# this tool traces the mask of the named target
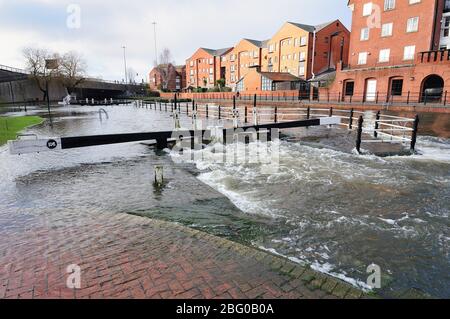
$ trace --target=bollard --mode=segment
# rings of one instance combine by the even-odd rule
[[[277,123],[278,123],[278,107],[275,107],[274,114],[274,122]]]
[[[310,117],[310,110],[311,112],[310,107],[309,105],[307,108],[307,118],[309,121]]]
[[[154,176],[155,174],[154,181],[154,186],[158,188],[160,188],[163,186],[164,182],[163,166],[159,165],[156,165],[154,168]]]
[[[361,154],[361,148],[362,138],[363,124],[364,120],[362,115],[359,117],[358,124],[357,138],[356,143],[356,149],[359,154]]]
[[[175,124],[174,122],[175,130],[177,130],[181,129],[180,119],[179,116],[179,112],[178,110],[174,110],[174,118]]]
[[[419,124],[419,115],[417,115],[416,114],[415,119],[413,126],[413,130],[411,140],[411,145],[410,150],[414,152],[415,150],[417,140],[417,136]]]
[[[234,128],[238,128],[239,126],[239,111],[236,109],[235,108],[232,112],[233,116],[233,122]]]
[[[113,98],[110,98],[110,104],[113,104]]]
[[[94,106],[95,102],[94,98],[92,98],[92,99],[92,103]]]
[[[87,97],[86,99],[86,103],[88,106],[89,103],[89,99]]]
[[[218,119],[221,120],[221,107],[219,104],[218,109]]]

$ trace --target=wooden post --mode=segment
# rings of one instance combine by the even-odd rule
[[[354,110],[353,107],[350,111],[349,125],[349,129],[352,130],[353,128],[353,120],[354,114]]]
[[[363,124],[364,120],[362,115],[359,117],[358,124],[357,138],[356,143],[356,149],[359,154],[361,154],[361,148],[362,138]]]
[[[411,140],[411,151],[415,151],[416,144],[417,140],[417,136],[419,124],[419,115],[417,115],[416,114],[415,119],[413,126],[413,130]]]
[[[379,123],[381,116],[381,111],[378,111],[376,115],[376,118],[374,130],[374,137],[377,138],[378,138],[378,131],[377,131],[379,128]]]

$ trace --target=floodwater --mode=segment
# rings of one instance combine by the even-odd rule
[[[367,267],[373,263],[380,266],[382,274],[382,296],[395,297],[412,288],[432,296],[450,298],[450,221],[450,139],[446,132],[450,118],[439,115],[423,121],[417,148],[420,154],[412,156],[377,157],[370,155],[359,156],[349,152],[340,151],[335,147],[331,148],[307,141],[287,142],[251,143],[230,162],[219,161],[225,150],[223,146],[216,144],[184,155],[168,150],[159,152],[141,143],[133,143],[18,156],[9,155],[6,146],[0,147],[0,210],[16,215],[31,209],[35,215],[51,207],[76,207],[97,214],[103,211],[135,214],[179,222],[189,226],[245,243],[287,257],[296,262],[311,265],[314,269],[336,276],[366,290]],[[173,120],[168,113],[128,106],[105,107],[110,119],[99,120],[98,107],[55,108],[51,126],[49,120],[28,130],[36,135],[49,137],[138,132],[172,129]],[[277,161],[253,163],[238,157],[266,150],[279,150]],[[159,191],[153,187],[153,166],[164,165],[166,180],[165,187]],[[191,127],[191,120],[182,116],[182,126]],[[322,128],[329,139],[336,129]],[[31,114],[46,113],[32,109]],[[234,146],[229,145],[225,149],[230,151]],[[8,115],[22,114],[9,111]]]

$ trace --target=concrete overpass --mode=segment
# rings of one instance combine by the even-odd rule
[[[7,66],[0,65],[0,102],[6,103],[31,101],[43,99],[43,94],[38,87],[27,71]],[[127,84],[116,81],[109,81],[93,78],[87,78],[75,91],[78,99],[93,98],[98,99],[124,97],[128,95],[139,95],[144,93],[146,88],[147,84]],[[58,101],[62,100],[68,93],[61,83],[53,81],[50,86],[50,96],[51,100]]]

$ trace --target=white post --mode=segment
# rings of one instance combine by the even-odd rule
[[[113,100],[114,99],[110,98],[110,103],[113,104]]]
[[[239,124],[239,111],[240,110],[236,109],[232,111],[233,115],[233,122],[234,128],[238,128]]]
[[[154,182],[155,186],[160,187],[162,187],[164,182],[163,168],[164,167],[160,165],[156,165],[154,168],[155,179]]]
[[[93,105],[95,102],[94,98],[91,98],[93,99],[91,100]]]
[[[86,98],[86,104],[89,104],[89,100],[90,99]]]
[[[179,115],[179,111],[180,110],[176,109],[174,111],[173,118],[174,116],[175,126],[175,130],[177,130],[181,129],[180,119],[179,117],[180,113]]]
[[[258,118],[257,109],[255,108],[253,108],[252,113],[253,121],[253,123],[256,127],[258,124]]]

